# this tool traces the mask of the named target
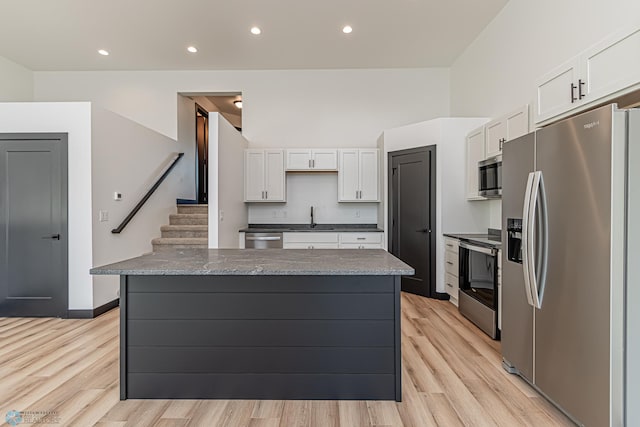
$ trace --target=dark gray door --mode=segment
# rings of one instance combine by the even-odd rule
[[[44,316],[66,317],[68,305],[67,262],[67,136],[63,134],[0,134],[0,243],[3,249],[0,256],[0,316]]]
[[[408,292],[429,297],[437,297],[435,278],[435,165],[435,146],[420,148],[389,153],[389,231],[389,244],[390,252],[415,269],[414,276],[402,276],[402,290]]]

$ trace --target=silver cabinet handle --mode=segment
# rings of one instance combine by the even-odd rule
[[[366,240],[366,237],[357,237],[357,240]]]
[[[265,191],[265,199],[268,199],[268,191]]]
[[[308,161],[308,167],[311,168],[312,168],[312,161],[310,158]]]
[[[274,237],[276,236],[270,237],[257,237],[247,236],[245,239],[245,240],[250,241],[277,241],[281,240],[281,237]]]

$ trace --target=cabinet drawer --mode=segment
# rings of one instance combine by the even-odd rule
[[[318,243],[314,242],[304,243],[294,243],[290,242],[288,243],[284,243],[283,246],[284,249],[339,249],[338,243]]]
[[[283,241],[286,245],[286,243],[333,243],[337,244],[339,240],[338,233],[334,233],[328,232],[329,233],[319,232],[284,232],[283,235]]]
[[[445,249],[449,251],[457,252],[459,247],[459,240],[452,238],[445,237],[444,240],[445,245]]]
[[[458,290],[459,286],[458,281],[458,276],[455,276],[449,273],[445,273],[445,291],[450,295],[455,297],[456,299],[458,296]]]
[[[381,243],[340,243],[339,247],[341,248],[339,249],[382,249],[382,247]]]
[[[445,253],[445,271],[452,274],[458,275],[458,253],[447,250]]]
[[[371,243],[382,244],[382,239],[383,233],[375,232],[366,232],[362,233],[340,233],[340,242],[345,243],[356,244]]]

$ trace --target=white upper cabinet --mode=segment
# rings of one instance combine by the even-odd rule
[[[484,197],[479,196],[479,179],[478,162],[485,159],[485,127],[483,126],[474,130],[467,135],[466,142],[466,183],[467,200],[484,200]]]
[[[486,126],[486,134],[485,147],[486,157],[492,157],[501,153],[502,145],[506,136],[506,121],[501,118],[490,122]],[[477,163],[476,168],[477,170]]]
[[[338,168],[337,149],[286,149],[286,171],[336,171]]]
[[[584,52],[580,59],[583,67],[582,74],[586,84],[586,96],[585,100],[602,98],[609,94],[628,88],[640,82],[640,26],[632,29],[627,29],[607,38]]]
[[[284,151],[268,149],[264,150],[256,149],[245,150],[245,202],[284,202],[286,198],[285,183],[284,156]]]
[[[572,108],[578,99],[578,88],[577,86],[579,78],[578,66],[579,60],[575,57],[562,64],[539,79],[537,85],[536,104],[535,111],[536,123],[557,115]]]
[[[339,202],[379,202],[379,149],[343,149],[339,150],[338,195]]]
[[[502,147],[505,142],[528,133],[529,129],[529,122],[528,105],[525,105],[505,115],[490,122],[485,126],[486,132],[486,146],[484,159],[496,156],[502,154]]]
[[[640,87],[640,26],[636,25],[612,35],[557,67],[539,79],[536,90],[535,123],[541,123],[557,117],[574,113]]]

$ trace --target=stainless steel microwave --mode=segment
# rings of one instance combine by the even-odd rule
[[[494,157],[478,162],[479,180],[478,179],[479,187],[479,195],[488,198],[501,198],[502,192],[502,155]]]

